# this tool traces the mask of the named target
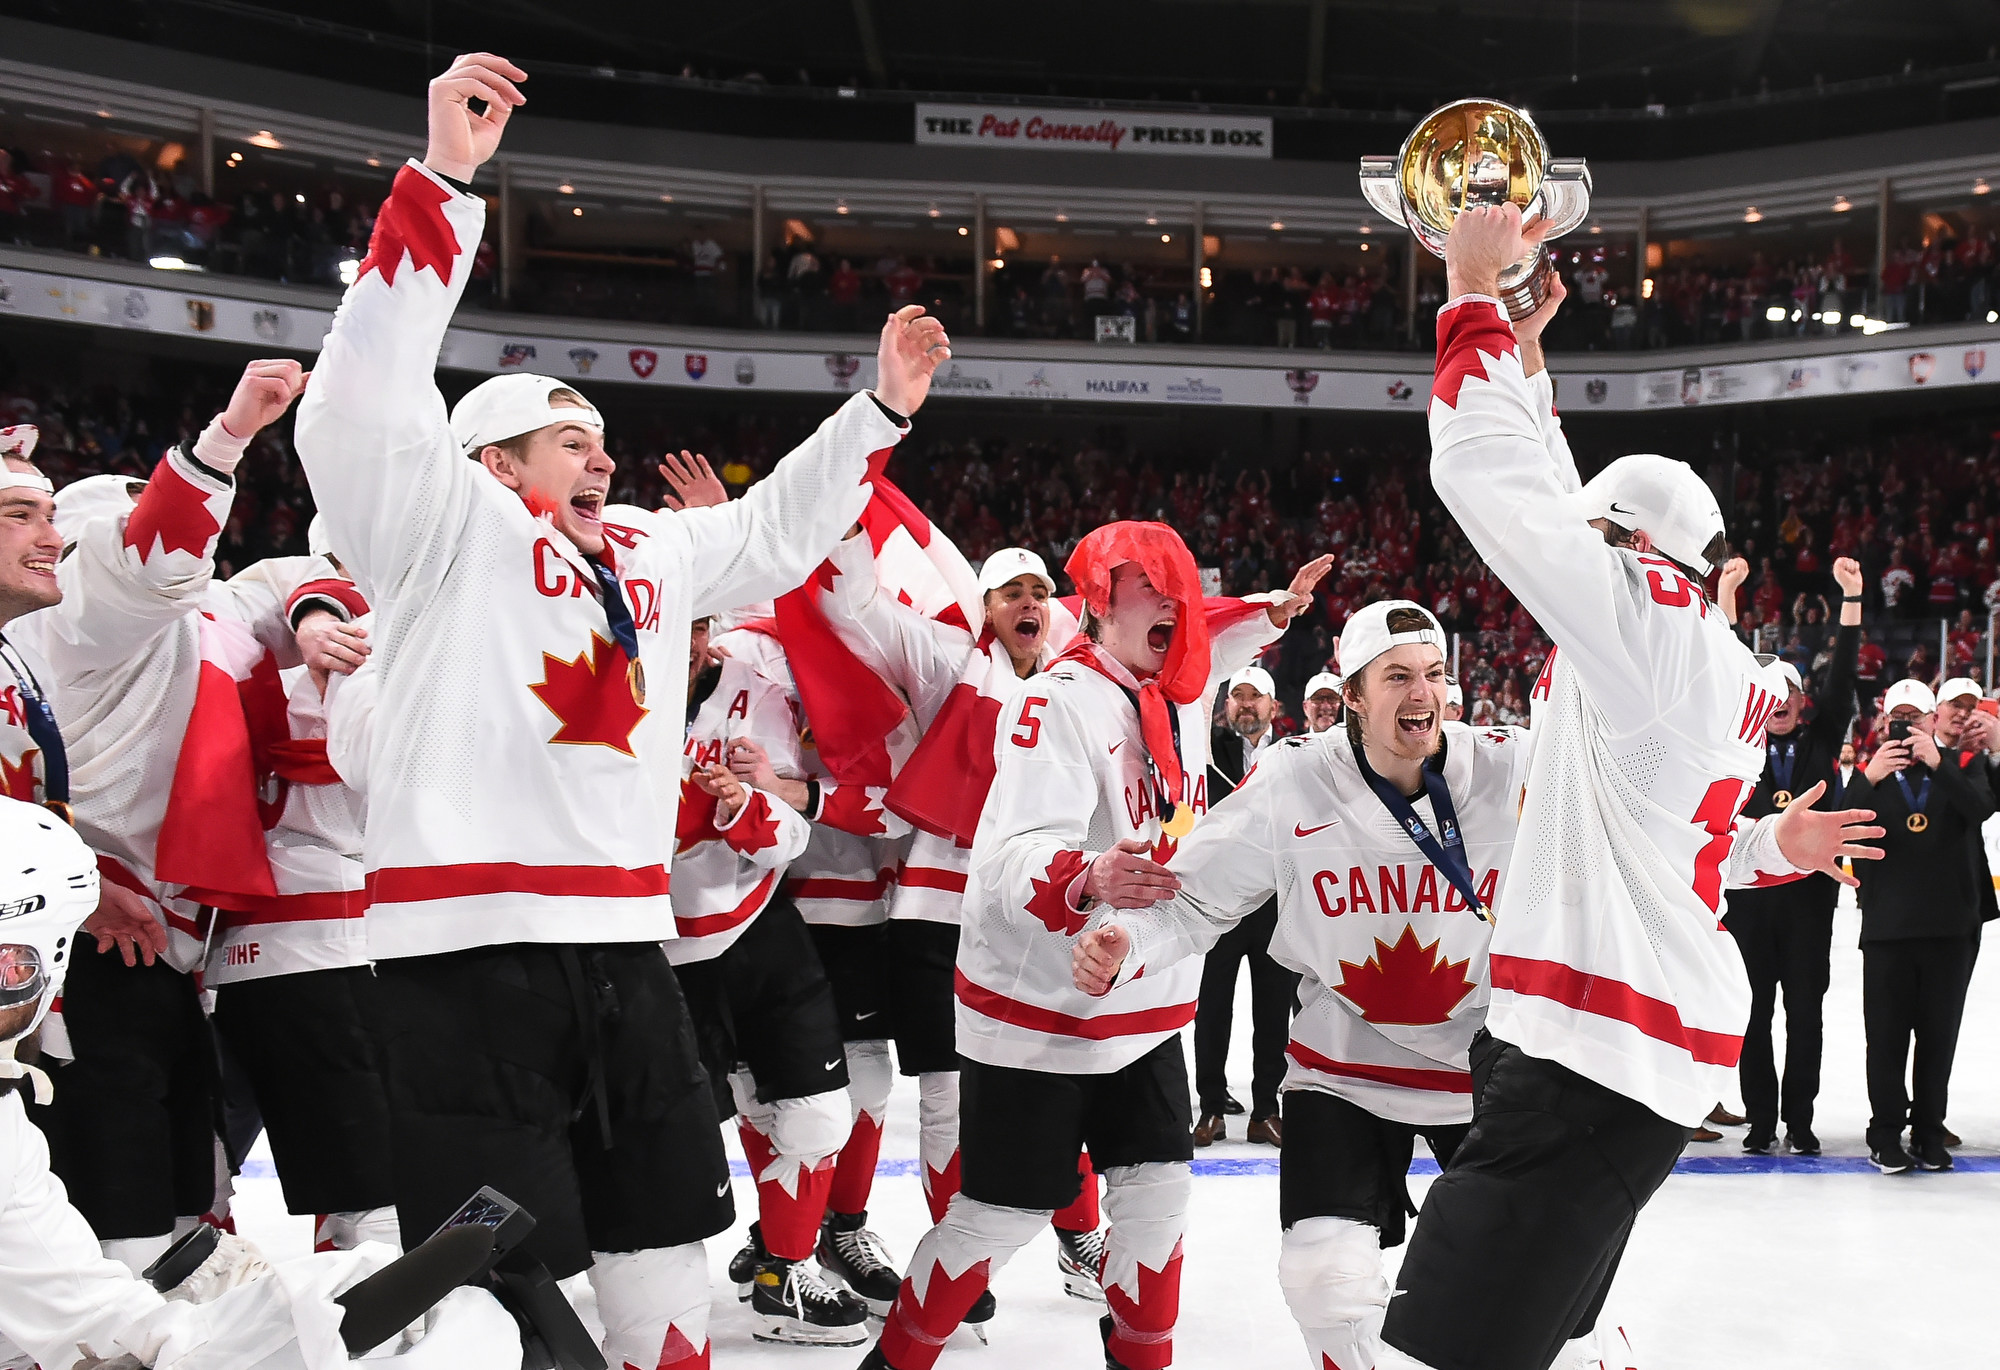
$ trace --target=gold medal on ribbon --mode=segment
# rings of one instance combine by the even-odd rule
[[[1177,803],[1170,814],[1163,818],[1161,822],[1162,831],[1169,837],[1177,840],[1186,837],[1195,826],[1196,816],[1192,808],[1185,803]]]
[[[1906,827],[1913,833],[1923,833],[1929,825],[1927,815],[1921,812],[1909,814],[1906,820]]]
[[[646,697],[646,681],[642,663],[635,659],[630,662],[628,669],[628,681],[635,703],[643,705]]]
[[[1773,796],[1773,803],[1777,809],[1782,810],[1788,807],[1793,800],[1793,794],[1787,790],[1777,790]]]

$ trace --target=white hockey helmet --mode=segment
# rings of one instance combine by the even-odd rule
[[[71,826],[46,808],[10,798],[0,798],[0,1011],[31,1003],[37,1007],[24,1028],[13,1036],[24,1036],[38,1025],[59,993],[81,923],[97,908],[100,881],[94,856]]]
[[[450,423],[453,438],[465,456],[476,456],[485,446],[528,434],[558,423],[579,422],[604,432],[605,424],[599,411],[586,400],[583,407],[556,405],[550,400],[555,391],[567,391],[583,398],[573,383],[536,373],[514,372],[491,377],[466,393],[451,410]]]
[[[1726,529],[1714,492],[1686,463],[1655,454],[1635,454],[1616,459],[1584,486],[1582,494],[1586,507],[1586,520],[1605,519],[1629,531],[1644,531],[1662,554],[1705,577],[1717,568],[1710,558],[1711,548]]]

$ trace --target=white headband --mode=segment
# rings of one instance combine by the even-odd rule
[[[15,488],[26,488],[53,497],[54,489],[49,478],[38,472],[24,472],[12,470],[0,465],[0,490]]]

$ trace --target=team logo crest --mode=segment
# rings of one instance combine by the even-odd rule
[[[643,348],[633,348],[628,351],[628,361],[631,369],[638,378],[643,380],[649,378],[654,372],[658,363],[658,355],[654,350]]]
[[[1309,404],[1309,398],[1319,382],[1320,374],[1316,371],[1301,368],[1289,370],[1284,373],[1286,382],[1294,395],[1296,404]]]
[[[1936,359],[1933,353],[1926,352],[1918,352],[1909,355],[1907,364],[1910,378],[1914,384],[1923,385],[1931,379],[1936,370]]]
[[[1685,405],[1695,405],[1701,402],[1703,389],[1701,368],[1691,367],[1683,371],[1681,379],[1681,402]]]
[[[1399,378],[1390,382],[1386,387],[1386,394],[1391,401],[1398,403],[1407,402],[1413,395],[1413,388],[1404,380]]]
[[[121,301],[122,313],[126,322],[135,325],[142,324],[150,315],[150,302],[143,292],[135,289],[127,292]]]
[[[746,355],[738,358],[735,364],[734,372],[737,383],[743,385],[753,385],[756,380],[756,367],[754,359],[750,356]]]
[[[289,318],[280,310],[268,307],[252,311],[252,329],[260,339],[273,342],[282,342],[289,336]]]
[[[698,353],[686,353],[684,357],[684,370],[691,380],[698,381],[703,380],[708,368],[708,358],[706,354]]]
[[[1589,403],[1595,405],[1601,405],[1608,396],[1608,383],[1603,377],[1593,377],[1585,383],[1585,394]]]
[[[1795,393],[1805,391],[1818,383],[1820,375],[1819,367],[1801,365],[1792,367],[1784,386],[1786,393]]]
[[[861,360],[853,354],[843,353],[826,354],[824,361],[827,371],[838,388],[846,389],[851,379],[858,371]]]
[[[567,355],[580,375],[589,375],[600,354],[595,349],[581,346],[569,350]]]
[[[500,367],[521,366],[536,358],[537,350],[534,345],[522,343],[507,343],[502,345],[499,358]]]
[[[205,300],[187,299],[185,305],[187,313],[188,325],[193,331],[202,332],[212,331],[215,325],[215,308],[213,302]]]
[[[1986,360],[1986,353],[1984,349],[1969,349],[1963,355],[1962,362],[1965,373],[1969,379],[1976,379],[1985,370]]]

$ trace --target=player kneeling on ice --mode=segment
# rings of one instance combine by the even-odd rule
[[[34,1364],[49,1370],[99,1365],[177,1370],[331,1370],[350,1361],[341,1293],[397,1259],[394,1249],[381,1243],[269,1265],[249,1242],[221,1233],[207,1256],[177,1279],[152,1268],[164,1292],[102,1253],[98,1239],[49,1168],[48,1144],[26,1117],[23,1095],[49,1102],[50,1079],[32,1064],[15,1059],[16,1046],[37,1028],[60,993],[81,923],[99,904],[98,860],[69,826],[44,808],[0,797],[0,847],[9,857],[0,876],[0,1269],[7,1271],[0,1299],[0,1365]],[[379,1356],[414,1369],[518,1370],[523,1358],[515,1318],[482,1289],[453,1289],[426,1320],[426,1334],[412,1348],[392,1339]],[[401,1328],[430,1301],[427,1294],[391,1322]]]
[[[920,1245],[867,1366],[927,1370],[992,1275],[1079,1193],[1077,1153],[1085,1145],[1108,1184],[1103,1204],[1110,1222],[1100,1280],[1110,1309],[1100,1324],[1108,1366],[1160,1370],[1171,1363],[1192,1147],[1188,1076],[1176,1032],[1193,1019],[1199,976],[1193,964],[1148,980],[1115,1015],[1070,983],[1070,944],[1098,903],[1137,908],[1172,893],[1176,883],[1160,864],[1204,809],[1212,682],[1242,667],[1311,602],[1309,582],[1275,604],[1226,599],[1204,605],[1192,557],[1178,535],[1162,524],[1123,522],[1101,527],[1081,541],[1066,566],[1086,604],[1085,635],[1010,698],[994,743],[997,769],[974,837],[955,976],[961,1080],[961,1190]]]
[[[1074,983],[1120,1010],[1125,990],[1198,955],[1275,893],[1281,901],[1272,955],[1303,976],[1282,1102],[1286,1144],[1280,1155],[1281,1282],[1316,1370],[1372,1370],[1389,1293],[1379,1251],[1402,1242],[1408,1198],[1405,1179],[1418,1135],[1447,1167],[1473,1120],[1470,1047],[1486,1016],[1492,908],[1506,882],[1531,739],[1522,729],[1474,728],[1443,719],[1449,690],[1439,621],[1412,602],[1370,604],[1351,618],[1341,638],[1347,727],[1281,740],[1168,863],[1179,892],[1149,908],[1110,912],[1094,921],[1075,946]],[[1801,813],[1787,831],[1773,822],[1741,829],[1727,864],[1731,883],[1783,877],[1819,855],[1826,819]]]

